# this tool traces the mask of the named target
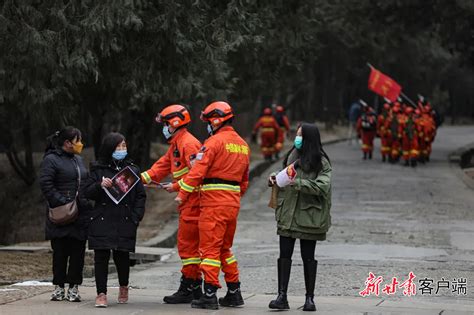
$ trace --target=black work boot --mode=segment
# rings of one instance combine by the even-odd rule
[[[404,166],[407,166],[405,167],[409,166],[409,161],[407,160],[405,160]]]
[[[198,279],[200,280],[194,280],[192,285],[193,299],[194,300],[199,300],[203,294],[202,291],[202,279]]]
[[[185,304],[190,303],[193,299],[193,280],[191,279],[185,278],[184,275],[181,279],[180,287],[179,288],[176,292],[169,296],[165,296],[163,300],[164,300],[165,303],[172,304]]]
[[[367,158],[367,154],[365,151],[363,154],[363,159],[366,160]]]
[[[272,309],[286,310],[290,309],[290,307],[287,298],[287,294],[288,286],[291,270],[291,266],[292,260],[285,258],[278,258],[278,294],[277,298],[269,303],[269,308]]]
[[[416,167],[417,165],[417,160],[415,159],[411,159],[410,164],[411,162],[411,167]]]
[[[235,307],[244,305],[244,301],[242,296],[241,293],[240,286],[240,282],[231,283],[229,281],[227,284],[228,291],[224,298],[219,298],[219,305],[229,307]]]
[[[368,157],[371,161],[372,157],[372,151],[369,151],[368,156]]]
[[[386,156],[384,155],[382,155],[382,162],[384,162],[385,164],[386,160]]]
[[[218,307],[218,302],[216,294],[218,287],[205,283],[204,286],[204,294],[197,300],[193,300],[191,304],[192,309],[193,308],[208,309],[216,310],[220,307]]]
[[[306,292],[306,298],[305,303],[303,307],[303,311],[316,311],[316,307],[314,301],[314,293],[318,261],[313,259],[314,260],[304,261],[304,273]]]

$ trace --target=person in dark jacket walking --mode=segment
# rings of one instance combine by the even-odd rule
[[[89,207],[87,201],[79,197],[77,202],[79,215],[75,221],[66,225],[59,225],[52,223],[48,216],[48,208],[54,208],[72,202],[80,188],[78,183],[79,179],[78,168],[82,179],[87,178],[87,171],[80,156],[83,147],[80,131],[73,127],[66,127],[48,138],[48,144],[43,161],[41,165],[39,182],[43,194],[48,204],[46,211],[46,223],[45,234],[47,240],[51,240],[51,245],[53,252],[53,282],[55,289],[51,297],[51,301],[60,301],[66,299],[73,302],[77,302],[81,300],[78,289],[78,285],[82,284],[85,248],[87,233],[87,220]],[[68,291],[65,295],[65,283],[69,284]]]
[[[276,185],[278,190],[276,211],[277,233],[280,237],[280,256],[278,260],[278,297],[269,304],[270,309],[289,309],[287,293],[292,261],[292,256],[296,239],[300,239],[301,253],[303,261],[306,292],[306,300],[302,311],[315,311],[316,307],[314,303],[314,292],[317,269],[317,262],[314,258],[316,241],[326,239],[326,234],[331,224],[330,210],[331,204],[331,166],[329,158],[322,148],[319,131],[316,125],[304,123],[297,131],[293,147],[287,154],[283,164],[285,168],[292,164],[296,170],[296,176],[284,187],[278,187],[275,174],[270,175],[269,182],[270,186]],[[284,186],[281,180],[280,185]]]
[[[129,253],[135,251],[137,228],[144,215],[146,196],[144,187],[140,180],[136,184],[121,201],[117,204],[108,196],[103,188],[110,188],[112,184],[112,177],[128,166],[136,175],[140,177],[140,169],[128,158],[125,137],[118,133],[110,133],[104,139],[101,147],[99,160],[91,165],[90,175],[84,186],[83,193],[86,198],[95,201],[95,206],[90,217],[88,241],[89,248],[94,250],[95,277],[97,290],[96,307],[107,307],[107,289],[108,267],[111,251],[118,275],[120,285],[118,303],[122,304],[128,302],[128,291],[130,264]]]

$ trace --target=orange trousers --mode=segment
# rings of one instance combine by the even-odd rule
[[[373,151],[373,144],[376,133],[375,130],[365,131],[367,130],[362,130],[361,134],[362,144],[362,150],[364,153],[368,153]]]
[[[205,283],[221,288],[218,277],[221,268],[225,275],[225,281],[232,283],[239,282],[239,274],[237,261],[231,250],[236,229],[239,207],[219,206],[214,207],[201,207],[201,213],[199,221],[199,233],[200,243],[199,248],[202,260],[201,265],[200,264]]]
[[[262,155],[265,157],[272,156],[275,152],[275,146],[277,142],[277,140],[275,132],[262,132],[261,135],[261,147]]]
[[[380,137],[381,141],[381,154],[383,157],[386,156],[390,156],[391,146],[391,136],[389,135],[384,135]]]
[[[181,271],[183,276],[189,279],[198,280],[202,278],[200,268],[201,258],[199,252],[199,231],[198,224],[200,213],[200,206],[184,208],[180,210],[177,240],[178,253],[182,261],[182,267]]]

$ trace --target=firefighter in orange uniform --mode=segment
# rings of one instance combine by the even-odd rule
[[[391,135],[389,127],[388,129],[388,125],[390,110],[390,105],[387,103],[385,103],[381,113],[378,117],[377,122],[377,132],[380,137],[381,141],[381,150],[382,162],[386,162],[387,158],[390,156],[391,140]]]
[[[275,155],[276,159],[279,159],[279,155],[283,147],[285,135],[286,133],[287,138],[290,138],[290,126],[288,117],[285,113],[285,110],[283,106],[279,105],[276,107],[276,111],[275,118],[280,128],[280,132],[279,133],[277,142],[275,146]]]
[[[208,123],[208,131],[211,136],[207,139],[197,156],[193,167],[185,179],[178,181],[181,189],[175,200],[178,204],[186,202],[196,188],[202,185],[200,198],[201,212],[199,222],[201,262],[201,268],[204,278],[204,293],[199,300],[192,300],[192,308],[218,309],[218,303],[223,306],[239,306],[244,304],[240,289],[239,274],[237,261],[231,250],[237,223],[240,205],[240,199],[247,189],[248,181],[250,149],[246,142],[238,135],[231,125],[234,116],[231,106],[225,102],[219,101],[212,103],[205,108],[201,115],[201,119]],[[217,301],[216,292],[220,286],[218,278],[220,269],[224,272],[228,290],[226,296]]]
[[[400,123],[401,119],[400,112],[401,110],[400,105],[397,101],[392,109],[392,113],[390,121],[390,130],[392,138],[391,141],[391,148],[390,163],[394,163],[398,162],[400,157],[401,141],[401,130]]]
[[[170,174],[173,178],[173,182],[162,187],[169,192],[179,191],[178,180],[185,178],[191,168],[192,159],[199,151],[201,144],[185,127],[191,122],[189,111],[183,105],[170,105],[161,111],[157,116],[156,121],[163,124],[163,134],[170,145],[167,152],[148,170],[140,175],[145,184],[157,183]],[[194,299],[199,299],[202,294],[202,279],[200,270],[199,237],[198,221],[200,213],[198,192],[193,192],[186,201],[179,206],[179,223],[177,241],[178,252],[182,261],[182,274],[180,286],[177,292],[169,296],[164,296],[164,302],[172,304],[189,303]]]
[[[417,164],[418,152],[418,143],[416,127],[413,115],[414,110],[411,106],[407,106],[404,113],[403,119],[401,123],[402,133],[402,155],[405,162],[405,166],[409,166],[411,164],[414,168]]]
[[[372,159],[373,146],[373,142],[376,134],[376,116],[374,110],[369,106],[363,106],[363,110],[357,122],[357,132],[361,135],[362,143],[363,159],[368,159],[366,158]]]
[[[271,161],[272,157],[275,152],[275,148],[277,141],[281,138],[280,133],[280,128],[275,118],[273,117],[271,108],[265,108],[262,115],[254,127],[252,134],[254,140],[260,128],[261,146],[261,150],[263,155],[265,159]]]

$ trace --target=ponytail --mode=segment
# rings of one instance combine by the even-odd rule
[[[58,131],[47,137],[46,142],[47,142],[45,152],[52,150],[54,150],[62,147],[65,141],[67,141],[67,140],[72,142],[75,138],[79,139],[83,137],[82,136],[80,130],[76,128],[71,126],[68,126]]]

